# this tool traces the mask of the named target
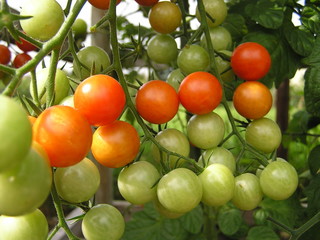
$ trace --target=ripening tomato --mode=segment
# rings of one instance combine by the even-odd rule
[[[119,82],[111,76],[100,74],[89,77],[82,82],[81,82],[77,88],[74,94],[74,105],[77,110],[82,113],[91,125],[100,126],[108,124],[116,120],[121,114],[124,108],[126,101],[126,97],[123,89]]]
[[[15,68],[19,68],[32,59],[31,56],[26,53],[21,53],[17,55],[16,56],[13,61],[13,64]]]
[[[167,122],[171,120],[176,114],[178,110],[179,106],[179,99],[176,91],[171,85],[166,82],[159,80],[152,80],[142,85],[138,91],[136,95],[136,107],[138,112],[142,118],[151,123],[158,124],[162,124]]]
[[[265,47],[260,44],[253,42],[247,42],[242,44],[241,44],[235,48],[231,57],[231,66],[235,74],[241,79],[251,81],[260,79],[266,75],[269,71],[271,66],[271,57],[268,51]]]
[[[44,148],[48,155],[52,167],[67,167],[76,164],[85,158],[90,149],[92,141],[92,131],[90,126],[86,119],[76,110],[72,107],[59,105],[55,105],[43,111],[38,117],[33,126],[33,134],[34,140],[38,142]]]
[[[264,117],[268,113],[272,106],[272,95],[269,89],[265,85],[260,82],[256,81],[248,81],[239,85],[234,92],[233,99],[233,104],[237,112],[242,116],[249,119],[258,119]]]
[[[181,103],[185,108],[188,112],[195,114],[205,114],[211,112],[220,104],[222,97],[223,92],[222,91],[222,87],[217,78],[213,75],[207,72],[203,72],[195,72],[190,74],[184,78],[180,85],[178,94]]]
[[[5,65],[9,63],[11,58],[11,53],[8,47],[4,46],[5,45],[0,45],[0,64],[4,64]]]
[[[139,151],[140,145],[140,139],[137,130],[130,124],[124,121],[116,120],[116,121],[100,127],[94,132],[91,150],[96,160],[101,164],[110,168],[115,168],[122,167],[133,161]]]
[[[159,2],[159,0],[135,0],[139,5],[144,6],[152,6]]]
[[[24,52],[28,52],[37,50],[37,47],[26,40],[20,37],[19,40],[20,41],[15,41],[16,46]]]
[[[89,3],[93,6],[100,9],[105,10],[109,9],[110,5],[110,2],[112,1],[108,0],[88,0]],[[117,0],[116,4],[119,4],[121,1],[122,0]]]

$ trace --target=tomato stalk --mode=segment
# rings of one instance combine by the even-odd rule
[[[39,100],[39,95],[37,87],[36,75],[35,70],[32,70],[31,73],[31,88],[33,99],[37,106],[37,107],[41,107],[41,104]]]
[[[49,107],[53,105],[54,101],[54,95],[55,81],[55,77],[57,66],[59,59],[60,48],[57,48],[52,51],[52,53],[50,65],[48,76],[46,82],[46,95],[47,93],[46,102],[46,107]]]
[[[215,227],[217,223],[217,210],[212,207],[202,204],[202,206],[204,210],[204,222],[203,231],[206,237],[206,239],[211,240],[217,240],[218,238],[218,233],[216,228]]]

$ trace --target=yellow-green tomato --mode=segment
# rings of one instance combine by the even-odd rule
[[[230,50],[232,46],[232,38],[230,32],[225,28],[221,26],[216,26],[218,27],[210,27],[209,30],[210,38],[212,45],[213,49],[217,51],[224,50]],[[201,37],[200,42],[203,47],[207,48],[207,43],[206,38],[204,33]]]
[[[167,80],[166,80],[170,85],[174,87],[177,92],[178,92],[180,84],[185,77],[181,72],[179,68],[177,69],[176,69],[169,73],[168,77],[167,75]]]
[[[43,157],[35,150],[31,149],[26,157],[22,161],[21,163],[10,169],[1,173],[0,176],[0,214],[11,216],[17,216],[29,213],[40,207],[47,198],[51,190],[52,178],[52,171],[48,160]]]
[[[216,65],[222,80],[226,82],[230,82],[234,81],[235,77],[235,75],[230,65],[230,62],[221,58],[220,56],[217,56],[215,57]]]
[[[46,218],[44,214],[38,209],[30,213],[23,215],[14,217],[6,216],[4,215],[0,216],[0,239],[7,240],[43,240],[47,239],[48,233],[48,223]]]
[[[119,210],[113,206],[108,204],[98,204],[90,209],[86,214],[83,219],[82,224],[82,231],[84,236],[86,240],[117,240],[121,239],[122,235],[123,235],[125,226],[125,222],[123,217]]]
[[[31,146],[32,136],[32,128],[27,115],[26,111],[14,100],[10,98],[0,94],[0,173],[11,168],[20,163],[21,163],[27,154]]]
[[[147,46],[147,53],[150,59],[157,63],[165,64],[169,64],[177,59],[178,51],[177,44],[174,38],[167,34],[158,34],[151,38]]]
[[[74,109],[74,95],[70,95],[66,97],[60,102],[60,105],[73,107]]]
[[[229,168],[232,173],[234,173],[236,169],[236,163],[234,155],[227,149],[223,147],[214,147],[214,148],[204,151],[199,158],[198,162],[200,166],[205,167],[214,163],[219,163],[224,165]]]
[[[157,212],[162,216],[169,219],[176,219],[184,215],[184,213],[179,213],[173,212],[165,208],[159,201],[157,197],[153,200],[154,206]]]
[[[96,192],[100,184],[100,174],[98,169],[96,165],[88,158],[84,158],[83,160],[76,164],[69,167],[61,168],[57,168],[54,174],[54,180],[57,191],[60,197],[65,200],[72,203],[79,203],[90,200]]]
[[[56,73],[54,81],[55,86],[54,87],[54,105],[58,104],[68,95],[70,87],[69,82],[69,81],[66,74],[63,70],[57,69],[56,68]],[[41,104],[47,103],[46,102],[47,97],[46,86],[49,73],[49,68],[44,68],[36,72],[37,84],[37,90],[38,94]],[[30,83],[30,92],[33,97],[34,97],[34,93],[32,83]]]
[[[232,173],[228,167],[219,163],[213,163],[204,169],[204,170],[199,176],[199,180],[200,178],[202,184],[203,190],[202,200],[201,201],[210,206],[221,206],[223,205],[232,199],[234,193],[235,183],[234,177]]]
[[[198,176],[194,172],[189,169],[185,168],[176,168],[165,175],[161,178],[158,184],[157,189],[157,196],[159,201],[164,207],[170,211],[178,213],[185,213],[190,211],[197,206],[200,202],[202,198],[202,184]]]
[[[138,204],[136,205],[144,204],[153,200],[156,198],[156,183],[161,178],[160,174],[154,165],[149,162],[145,161],[138,161],[122,169],[118,177],[117,181],[119,190],[124,199],[133,204]]]
[[[178,130],[173,128],[167,128],[158,133],[155,137],[155,140],[163,147],[168,150],[186,157],[189,155],[190,151],[190,145],[187,137],[185,134]],[[162,151],[159,151],[159,148],[154,144],[152,144],[152,154],[155,160],[159,162],[162,160],[165,164],[169,159],[169,163],[170,167],[181,166],[185,161],[177,156],[170,155],[169,157],[166,152]]]
[[[210,19],[207,15],[207,18],[206,16],[207,24],[211,27],[219,26],[222,22],[223,23],[227,15],[228,10],[227,7],[226,2],[225,4],[224,0],[203,0],[203,2],[206,14],[210,16]],[[196,16],[199,21],[200,21],[201,18],[200,13],[197,6],[196,12]]]
[[[225,132],[225,125],[223,120],[218,114],[214,112],[209,112],[211,113],[200,115],[193,115],[188,122],[187,127],[187,135],[191,143],[195,146],[201,149],[208,149],[216,147],[223,140]]]
[[[23,5],[20,11],[20,16],[31,16],[31,18],[25,19],[20,20],[21,27],[26,34],[31,37],[42,41],[46,41],[50,39],[57,33],[61,26],[64,20],[64,14],[63,10],[59,4],[56,0],[26,0]]]
[[[235,177],[235,186],[234,195],[232,199],[232,203],[241,210],[247,210],[245,211],[251,210],[257,207],[261,201],[263,197],[263,193],[260,186],[259,179],[257,176],[251,173],[245,173]]]

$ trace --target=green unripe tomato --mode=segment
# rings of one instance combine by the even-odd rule
[[[73,24],[72,27],[72,31],[74,34],[75,39],[85,39],[87,35],[87,25],[86,21],[80,18],[77,18]]]
[[[181,72],[179,68],[177,69],[176,69],[169,73],[169,75],[167,77],[167,81],[170,85],[174,87],[177,92],[178,92],[180,84],[184,78],[185,77]]]
[[[152,39],[148,42],[147,49],[147,53],[150,59],[157,63],[165,64],[169,64],[175,60],[176,60],[178,54],[178,50],[176,40],[175,42],[174,38],[169,35],[163,34],[158,34],[151,38]]]
[[[203,2],[206,13],[207,14],[212,18],[206,17],[207,23],[210,27],[213,27],[218,26],[222,23],[223,23],[227,15],[227,11],[228,11],[226,3],[225,4],[224,0],[204,0]],[[197,6],[196,15],[197,18],[200,22],[201,16],[200,18],[200,13]]]
[[[232,38],[230,32],[225,28],[221,26],[216,26],[218,27],[210,27],[209,30],[210,37],[213,48],[217,51],[224,50],[230,50],[232,46]],[[207,48],[207,43],[204,33],[201,37],[200,41],[202,46],[206,48]]]

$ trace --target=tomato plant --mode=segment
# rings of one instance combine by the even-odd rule
[[[8,47],[5,46],[1,44],[0,47],[0,64],[4,64],[5,65],[9,63],[11,59],[11,53]]]
[[[264,117],[270,110],[272,106],[273,97],[269,89],[262,83],[255,81],[249,81],[240,84],[234,92],[233,99],[233,104],[237,112],[242,116],[249,119],[258,119]]]
[[[58,193],[61,198],[69,202],[74,203],[79,203],[87,201],[91,199],[98,189],[100,182],[100,174],[98,168],[89,158],[85,158],[76,164],[68,167],[61,168],[57,168],[54,174],[54,182]]]
[[[110,76],[106,75],[98,74],[90,77],[81,82],[77,88],[74,94],[74,105],[77,110],[82,113],[91,125],[99,126],[111,123],[120,117],[125,105],[126,101],[126,97],[124,91],[122,87],[117,80]]]
[[[48,155],[52,167],[66,167],[71,166],[79,162],[84,158],[85,158],[90,149],[92,141],[92,131],[90,126],[86,119],[77,111],[73,108],[68,106],[57,105],[46,109],[39,115],[33,126],[33,136],[35,141],[36,141],[44,148]]]
[[[158,171],[155,166],[151,163],[146,161],[138,161],[122,169],[119,175],[117,182],[119,190],[124,199],[133,204],[138,205],[148,203],[156,198],[156,182],[160,179],[160,175]]]
[[[171,33],[177,29],[181,24],[182,18],[182,14],[180,9],[176,4],[169,1],[163,1],[155,4],[151,9],[148,16],[151,27],[157,32],[159,33],[166,34]]]
[[[109,9],[110,5],[110,2],[112,1],[108,0],[88,0],[89,3],[93,6],[100,9],[105,10]],[[117,4],[118,4],[122,1],[121,0],[117,0],[116,3]]]
[[[178,93],[180,101],[184,108],[191,113],[196,114],[206,114],[211,112],[220,104],[222,97],[222,87],[219,82],[217,78],[213,75],[207,72],[195,72],[186,76],[181,83],[179,89]]]
[[[206,20],[209,26],[213,27],[218,26],[222,23],[223,23],[225,19],[227,16],[227,7],[226,3],[222,0],[204,0],[203,3],[205,8],[206,14],[207,14],[211,17],[208,17],[207,15]],[[201,20],[199,9],[197,7],[196,16],[199,21]]]
[[[151,38],[147,46],[147,53],[150,59],[151,59],[157,63],[169,64],[173,61],[177,59],[176,58],[178,54],[178,50],[176,41],[170,35],[164,34],[158,34]]]
[[[45,0],[41,1],[33,0],[25,3],[21,8],[20,15],[25,16],[32,16],[31,18],[20,20],[21,27],[25,33],[29,36],[42,41],[46,41],[50,39],[57,33],[61,26],[64,20],[64,14],[63,10],[57,1],[53,0]]]
[[[234,72],[239,78],[250,81],[258,80],[265,76],[269,72],[271,65],[271,57],[268,51],[265,47],[258,43],[252,42],[247,42],[241,44],[234,49],[231,59],[231,66]]]
[[[133,161],[139,151],[140,145],[140,138],[136,129],[130,124],[124,121],[118,120],[100,127],[94,132],[91,150],[96,160],[101,164],[110,168],[117,168],[122,167]]]
[[[16,55],[13,61],[13,66],[16,68],[18,68],[22,66],[26,63],[32,59],[31,56],[26,53],[21,53],[17,55]]]
[[[86,239],[102,239],[119,240],[123,234],[125,226],[124,218],[120,212],[115,207],[108,204],[98,204],[90,209],[86,214],[83,219],[82,224],[82,231]]]
[[[150,123],[161,124],[165,123],[171,120],[176,114],[178,110],[179,106],[179,99],[177,94],[175,90],[171,85],[166,82],[159,80],[152,80],[142,85],[137,92],[135,100],[137,110],[141,117]]]
[[[3,216],[5,215],[0,216],[0,230],[2,238],[8,240],[13,240],[28,239],[41,240],[46,239],[49,231],[48,227],[48,223],[45,215],[38,209],[30,213],[23,215],[14,217],[8,216]]]

